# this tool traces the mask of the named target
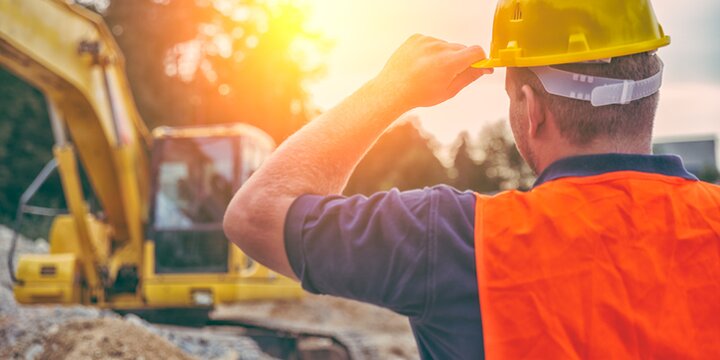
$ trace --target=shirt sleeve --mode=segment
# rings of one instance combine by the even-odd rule
[[[327,197],[305,195],[295,200],[287,215],[284,232],[287,254],[290,264],[306,290],[313,293],[332,295],[370,303],[387,308],[410,317],[423,317],[429,300],[428,288],[434,285],[433,269],[435,256],[433,252],[437,229],[442,227],[442,216],[437,216],[448,209],[438,209],[438,203],[460,204],[456,201],[440,201],[441,197],[455,196],[455,192],[445,189],[433,188],[406,192],[392,191],[375,194],[369,197],[360,196],[346,197],[335,196]]]

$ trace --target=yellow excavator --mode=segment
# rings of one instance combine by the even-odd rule
[[[17,265],[14,292],[17,301],[24,304],[80,304],[153,316],[188,314],[194,311],[206,312],[215,305],[250,300],[298,298],[303,294],[298,284],[271,271],[255,262],[226,240],[221,225],[224,210],[232,195],[272,151],[275,145],[270,137],[259,129],[243,124],[172,128],[164,126],[149,132],[137,112],[126,78],[122,53],[101,17],[87,9],[58,0],[0,0],[0,64],[41,91],[46,98],[54,140],[54,158],[41,172],[22,197],[18,209],[18,220],[29,207],[28,201],[55,168],[60,174],[68,212],[54,217],[49,236],[49,254],[22,255]],[[265,338],[277,336],[297,347],[303,337],[324,337],[337,347],[352,347],[330,335],[313,334],[252,324]],[[99,204],[100,211],[91,211],[83,192],[80,165]],[[330,358],[353,358],[349,351],[338,357],[337,351],[326,348],[304,354],[334,354]],[[9,256],[11,273],[14,266]]]

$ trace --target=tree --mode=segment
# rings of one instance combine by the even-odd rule
[[[409,118],[399,123],[384,134],[358,165],[347,186],[345,193],[349,195],[358,193],[368,195],[380,191],[388,190],[394,187],[404,191],[448,182],[447,170],[435,155],[434,151],[438,146],[432,138],[421,131],[417,118]]]
[[[272,2],[257,0],[239,1],[183,0],[160,1],[113,1],[107,10],[106,19],[126,57],[128,74],[140,112],[151,127],[162,125],[189,125],[215,123],[242,122],[256,125],[269,133],[279,142],[297,130],[315,113],[308,100],[304,85],[307,80],[321,74],[323,68],[316,55],[323,52],[329,45],[322,37],[305,29],[307,11],[288,0]]]
[[[485,173],[484,167],[481,162],[475,159],[477,155],[476,146],[471,143],[470,135],[466,132],[462,132],[455,142],[452,183],[457,188],[462,190],[487,191],[496,191],[499,187],[495,184],[491,184]]]
[[[532,172],[520,155],[515,145],[504,121],[499,121],[484,127],[479,136],[479,140],[476,144],[472,144],[468,134],[464,133],[458,137],[453,166],[455,174],[453,184],[460,189],[467,189],[483,193],[494,193],[499,191],[518,188],[529,189],[534,181],[534,177]]]
[[[53,136],[49,129],[49,119],[43,96],[40,92],[5,70],[0,69],[0,129],[0,222],[8,224],[12,222],[20,196],[41,169],[52,157]],[[59,178],[55,175],[37,194],[33,203],[53,207],[60,207],[64,206]],[[32,233],[27,235],[36,236],[41,234]]]

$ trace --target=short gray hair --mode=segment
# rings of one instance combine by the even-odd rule
[[[605,138],[613,140],[630,140],[639,136],[648,137],[652,135],[653,124],[660,93],[623,105],[612,105],[595,107],[589,102],[552,95],[546,92],[540,81],[533,72],[525,68],[508,68],[508,79],[514,82],[518,93],[523,85],[530,85],[544,101],[557,120],[561,134],[574,145],[586,145],[599,138]],[[662,68],[662,61],[653,53],[643,53],[615,58],[609,63],[576,63],[552,66],[558,69],[575,73],[608,78],[640,80],[648,78],[658,73]]]

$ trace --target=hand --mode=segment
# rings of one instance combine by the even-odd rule
[[[453,97],[463,89],[483,75],[492,73],[493,69],[477,69],[470,66],[476,62],[486,58],[484,50],[478,46],[467,46],[449,43],[438,39],[417,34],[410,37],[392,56],[384,68],[374,81],[382,91],[386,99],[393,100],[406,111],[418,107],[427,107],[437,105]]]

